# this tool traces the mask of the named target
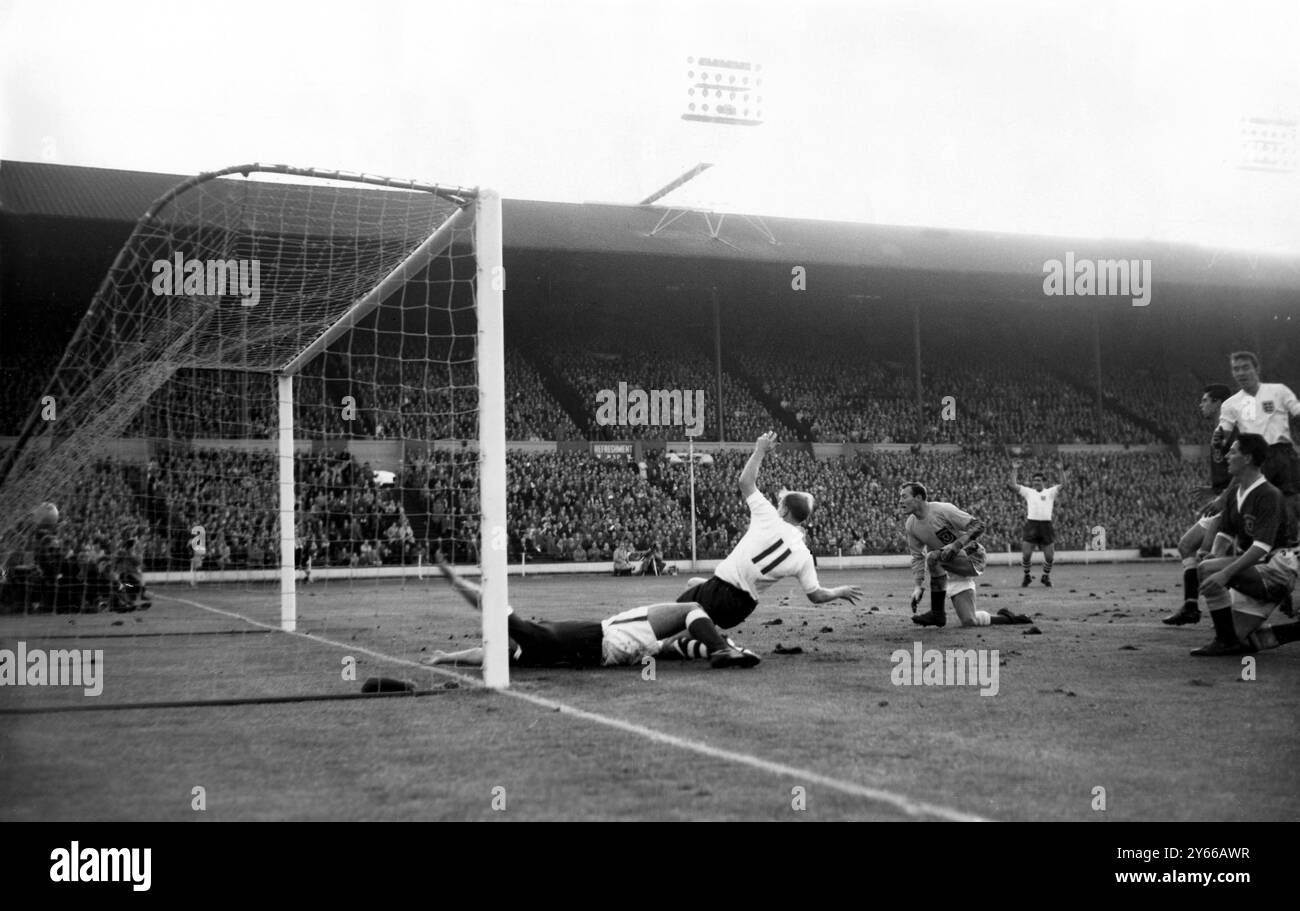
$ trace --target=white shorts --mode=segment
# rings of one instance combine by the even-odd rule
[[[644,657],[656,655],[659,651],[659,641],[648,620],[648,607],[636,607],[602,621],[602,666],[619,666],[639,664]]]
[[[1262,602],[1235,590],[1230,590],[1231,608],[1234,613],[1243,614],[1257,618],[1262,621],[1267,619],[1278,606],[1276,602]]]

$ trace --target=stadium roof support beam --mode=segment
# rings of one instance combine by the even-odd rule
[[[713,166],[711,163],[702,162],[638,203],[638,205],[650,205],[673,191]]]
[[[719,241],[742,253],[741,249],[721,235],[724,224],[728,216],[727,213],[718,214],[710,211],[682,208],[670,208],[665,210],[655,227],[649,233],[649,237],[655,237],[678,220],[692,212],[698,212],[704,219],[710,239]],[[770,246],[778,246],[778,240],[761,217],[742,214],[738,216],[755,229]]]

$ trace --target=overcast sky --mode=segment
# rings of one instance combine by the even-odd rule
[[[1145,237],[1300,253],[1300,175],[1239,168],[1242,117],[1300,117],[1300,1],[1236,0],[1221,3],[1089,2],[791,2],[504,0],[334,3],[0,0],[0,158],[189,174],[247,161],[283,162],[499,189],[508,198],[634,203],[702,160],[716,166],[664,202],[757,214],[1099,237]],[[762,65],[762,125],[746,127],[684,122],[692,64],[701,55]]]

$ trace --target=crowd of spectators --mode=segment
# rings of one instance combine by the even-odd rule
[[[738,330],[727,337],[721,408],[712,353],[667,326],[631,320],[621,328],[593,327],[589,337],[543,332],[533,340],[534,360],[506,349],[506,437],[518,441],[589,439],[685,439],[685,426],[600,425],[596,421],[597,393],[620,387],[704,392],[704,439],[724,438],[748,441],[769,428],[806,442],[959,443],[963,451],[860,452],[823,460],[793,446],[772,455],[763,472],[769,496],[781,485],[813,491],[821,505],[806,531],[818,554],[901,553],[905,547],[896,508],[898,482],[911,478],[988,522],[984,544],[995,551],[1018,547],[1024,506],[1006,486],[1010,463],[1003,444],[1206,442],[1210,428],[1194,407],[1201,385],[1191,364],[1170,368],[1120,363],[1107,368],[1100,422],[1084,367],[1046,349],[1011,358],[987,341],[928,345],[919,428],[910,355],[871,347],[831,327],[816,335],[808,327],[777,339]],[[193,527],[202,526],[206,547],[197,565],[204,569],[275,566],[279,559],[275,457],[267,450],[215,448],[165,449],[147,466],[100,459],[66,496],[61,541],[70,562],[90,566],[128,545],[150,569],[189,567]],[[424,561],[437,550],[476,560],[478,544],[477,454],[472,450],[440,448],[412,455],[390,486],[345,451],[297,455],[297,562],[304,566],[365,566]],[[692,548],[687,466],[650,452],[642,463],[598,459],[587,453],[511,453],[507,456],[510,558],[610,562],[616,553],[661,552],[669,562],[689,558]],[[300,438],[458,440],[476,436],[477,374],[467,340],[448,339],[418,352],[383,347],[322,355],[295,379],[295,427]],[[1056,507],[1059,542],[1064,549],[1081,548],[1101,526],[1111,547],[1171,546],[1192,518],[1180,492],[1202,480],[1204,466],[1163,453],[1067,454],[1068,482]],[[183,369],[160,391],[130,426],[128,434],[167,439],[270,439],[278,422],[273,376]],[[749,521],[734,484],[748,450],[721,451],[695,472],[696,548],[702,559],[725,555]],[[35,403],[56,357],[35,340],[0,363],[0,428],[14,434]],[[1039,462],[1053,481],[1055,465]]]
[[[347,358],[335,354],[321,359],[294,379],[295,431],[300,438],[335,439],[357,438],[430,440],[471,438],[477,435],[478,379],[471,355],[440,361],[370,355]],[[176,372],[129,424],[124,434],[161,439],[270,439],[276,435],[278,423],[275,379],[269,375],[243,372],[184,369]],[[507,439],[521,441],[583,438],[582,432],[544,387],[539,376],[522,356],[510,349],[506,357]],[[4,365],[0,374],[0,411],[7,421],[7,432],[15,435],[41,390],[41,371],[49,362],[22,355]]]
[[[622,382],[629,389],[703,391],[703,434],[696,439],[719,440],[718,378],[713,358],[699,352],[691,341],[650,334],[639,323],[620,332],[607,330],[590,338],[550,337],[545,344],[549,365],[562,380],[571,387],[588,420],[587,438],[613,440],[642,439],[686,440],[686,421],[662,416],[658,426],[597,423],[598,394],[607,389],[617,394]],[[722,412],[723,434],[729,440],[751,439],[775,425],[774,415],[730,371],[722,371],[722,394],[725,406]]]
[[[125,546],[133,549],[147,569],[229,569],[274,567],[279,562],[275,457],[268,451],[197,449],[161,454],[146,467],[110,459],[97,460],[64,500],[60,539],[68,562],[91,567]],[[413,564],[439,551],[470,562],[478,558],[477,453],[468,448],[414,454],[387,486],[370,466],[345,452],[301,453],[296,457],[297,563],[301,567]],[[691,555],[689,467],[653,451],[641,462],[596,458],[586,452],[509,452],[507,462],[508,552],[512,560],[609,562],[620,549],[635,554],[658,552],[670,563]],[[820,460],[803,448],[789,448],[768,456],[762,474],[762,489],[773,500],[779,487],[809,490],[820,504],[806,530],[810,547],[818,555],[897,554],[907,550],[897,508],[898,485],[906,479],[925,483],[932,499],[947,500],[985,520],[983,542],[993,552],[1018,549],[1024,504],[1007,486],[1011,460],[1001,451],[864,452]],[[1065,454],[1067,475],[1055,516],[1059,547],[1078,550],[1093,541],[1099,526],[1110,548],[1171,547],[1194,517],[1187,490],[1203,481],[1203,465],[1161,452]],[[696,549],[700,559],[723,557],[748,525],[748,513],[735,487],[748,450],[714,452],[695,472]],[[1030,457],[1020,475],[1043,469],[1052,484],[1062,479],[1054,463]],[[192,564],[195,528],[201,528],[205,552]]]
[[[800,449],[775,453],[764,462],[764,489],[774,499],[778,486],[811,491],[821,505],[806,529],[814,553],[855,555],[905,553],[901,522],[897,514],[898,485],[909,479],[924,483],[932,499],[946,500],[983,519],[988,527],[981,541],[991,550],[1018,549],[1025,514],[1022,501],[1008,486],[1011,462],[1003,453],[926,451],[897,453],[874,452],[818,460]],[[1194,517],[1185,490],[1203,480],[1204,466],[1162,453],[1135,452],[1064,456],[1069,479],[1059,499],[1055,520],[1062,549],[1082,549],[1097,525],[1105,528],[1108,547],[1172,546]],[[749,454],[738,450],[714,454],[715,463],[698,467],[696,474],[697,518],[712,552],[701,556],[721,555],[745,527],[748,514],[735,492],[735,479]],[[686,466],[672,465],[664,473],[680,500],[688,502]],[[1055,484],[1059,475],[1053,464],[1028,459],[1020,476],[1041,468]]]
[[[892,442],[967,443],[983,439],[988,435],[984,424],[971,418],[944,420],[941,396],[923,404],[924,421],[918,431],[914,381],[909,367],[896,361],[863,361],[860,354],[826,351],[802,364],[780,357],[776,349],[746,349],[737,354],[737,363],[777,405],[777,413],[787,414],[797,427],[800,440],[819,442]]]
[[[836,325],[793,325],[778,337],[741,325],[730,327],[724,339],[721,410],[713,351],[671,326],[630,320],[618,326],[593,326],[586,336],[542,330],[529,343],[557,382],[551,386],[513,345],[506,350],[507,439],[518,441],[585,439],[685,439],[684,426],[601,425],[596,419],[596,393],[627,383],[629,388],[704,391],[704,440],[717,440],[720,409],[726,440],[745,441],[772,427],[787,437],[817,442],[998,444],[1027,443],[1204,444],[1207,430],[1195,407],[1203,377],[1217,377],[1235,390],[1220,352],[1190,353],[1173,363],[1132,362],[1117,352],[1104,362],[1103,407],[1098,414],[1091,366],[1047,343],[1027,351],[1002,337],[926,340],[919,423],[911,351],[867,342]],[[315,439],[457,439],[475,436],[479,398],[471,339],[373,334],[363,350],[332,351],[315,359],[295,379],[295,433]],[[166,439],[270,439],[278,424],[275,379],[263,373],[181,369],[158,391],[125,431],[127,435]],[[24,344],[7,343],[0,364],[0,435],[15,435],[38,403],[65,336],[38,324],[15,324]],[[1295,381],[1281,365],[1266,365],[1266,381]]]
[[[531,559],[610,561],[620,542],[639,552],[652,548],[656,542],[678,556],[689,552],[689,528],[679,503],[657,482],[658,456],[643,464],[617,459],[596,459],[585,453],[512,453],[507,461],[507,504],[511,550]]]
[[[1110,408],[1102,408],[1100,433],[1097,427],[1096,397],[1058,378],[1046,363],[1006,357],[971,358],[937,357],[931,386],[936,392],[953,396],[958,416],[973,416],[985,426],[990,442],[1078,444],[1114,443],[1130,445],[1140,445],[1160,442],[1152,431],[1136,424]]]
[[[513,441],[539,441],[583,439],[583,433],[568,414],[545,388],[542,379],[528,361],[515,348],[507,348],[505,360],[506,416],[507,439]]]

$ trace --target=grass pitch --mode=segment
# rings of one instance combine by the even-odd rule
[[[417,665],[432,650],[477,644],[477,618],[441,580],[317,585],[300,590],[301,637],[271,631],[278,607],[269,588],[159,588],[153,610],[136,615],[0,616],[0,647],[103,649],[104,693],[94,698],[68,687],[0,687],[0,707],[43,710],[0,716],[0,820],[360,819],[405,820],[667,819],[866,820],[977,818],[1000,820],[1300,820],[1300,794],[1283,783],[1300,760],[1300,647],[1289,646],[1255,655],[1252,680],[1240,658],[1195,659],[1186,652],[1212,638],[1209,622],[1174,630],[1158,622],[1181,601],[1180,569],[1175,563],[1056,567],[1056,588],[1019,588],[1019,568],[993,568],[982,579],[979,607],[1029,613],[1041,635],[1021,627],[920,629],[909,621],[910,574],[903,570],[822,573],[825,584],[860,583],[868,594],[860,605],[811,606],[789,582],[771,591],[735,637],[765,658],[755,670],[712,671],[705,662],[659,661],[651,668],[514,670],[510,695],[476,688],[476,670],[438,671]],[[532,575],[511,580],[510,601],[524,617],[598,619],[633,605],[675,599],[685,580]],[[925,648],[998,650],[998,693],[981,696],[979,686],[895,686],[893,653]],[[367,676],[410,678],[433,694],[417,698],[218,704],[217,700],[352,695]],[[111,711],[47,710],[145,703],[181,704]]]

